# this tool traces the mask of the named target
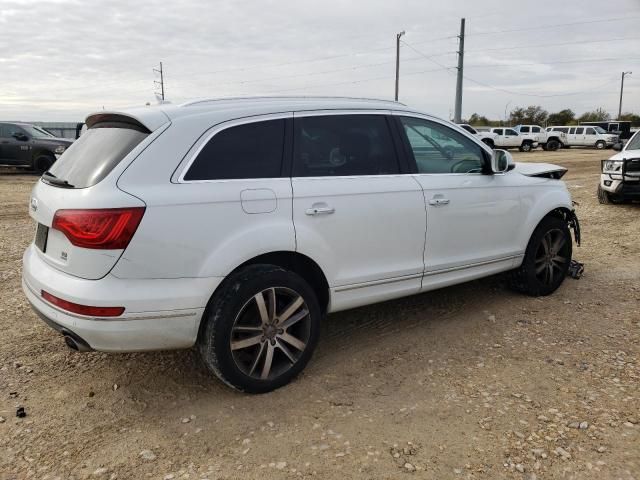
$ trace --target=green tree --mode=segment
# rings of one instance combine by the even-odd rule
[[[533,106],[533,105],[525,108],[519,107],[511,111],[509,120],[512,125],[521,124],[533,124],[544,125],[548,117],[548,112],[540,106]]]
[[[468,123],[472,125],[483,126],[487,126],[491,123],[489,119],[476,113],[473,113],[469,118]]]
[[[575,123],[575,113],[570,109],[564,109],[558,112],[550,114],[547,120],[549,124],[554,125],[570,125]]]
[[[628,113],[624,113],[620,116],[619,120],[628,121],[632,122],[632,126],[640,126],[640,115],[635,114],[630,112],[626,112]]]
[[[611,115],[604,109],[600,107],[594,111],[586,112],[578,118],[578,122],[588,122],[607,121],[611,119]]]

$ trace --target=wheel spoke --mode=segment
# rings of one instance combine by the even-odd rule
[[[264,351],[267,344],[266,342],[262,343],[259,351],[255,359],[249,372],[250,377],[255,371],[255,370],[259,363]]]
[[[283,342],[279,339],[276,340],[276,344],[281,351],[282,351],[293,365],[296,361],[293,355]]]
[[[562,264],[566,263],[567,261],[566,257],[563,257],[559,255],[554,255],[556,256],[552,257],[552,261],[557,263]]]
[[[310,313],[306,308],[301,310],[284,321],[281,321],[278,325],[279,328],[285,329],[285,330],[304,318]]]
[[[557,254],[564,245],[566,241],[565,237],[560,233],[558,235],[552,246],[552,253]]]
[[[276,313],[276,295],[275,288],[270,288],[268,291],[267,296],[268,300],[267,305],[268,303],[268,315],[269,321],[273,321],[275,317]]]
[[[235,326],[233,329],[234,332],[262,332],[262,328],[257,326]]]
[[[274,347],[271,343],[268,343],[267,346],[266,356],[261,375],[261,379],[267,379],[271,369],[273,359]]]
[[[551,284],[553,283],[553,268],[551,264],[549,264],[548,267],[549,280],[548,283]]]
[[[279,336],[280,339],[286,342],[294,347],[302,352],[305,348],[307,344],[303,342],[297,338],[286,332],[285,332]]]
[[[285,309],[278,317],[279,318],[279,322],[283,322],[287,320],[298,308],[304,304],[304,301],[302,297],[298,295]]]
[[[549,238],[549,233],[547,233],[543,238],[541,244],[542,248],[543,247],[545,255],[547,255],[549,252],[550,241]]]
[[[542,272],[546,269],[547,265],[546,263],[542,263],[538,266],[537,266],[535,271],[536,273],[536,275]]]
[[[261,320],[262,324],[265,325],[269,322],[269,315],[263,294],[263,292],[258,292],[254,297],[257,305]]]
[[[260,343],[262,339],[262,335],[259,335],[232,342],[231,343],[231,350],[237,350],[247,348],[256,344]]]

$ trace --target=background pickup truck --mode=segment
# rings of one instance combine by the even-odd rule
[[[481,131],[477,130],[473,127],[467,124],[459,124],[459,126],[480,139],[484,143],[493,149],[497,146],[496,141],[496,135],[488,131]]]
[[[548,132],[538,125],[516,125],[518,126],[512,127],[518,134],[524,137],[540,144],[544,150],[549,150],[554,151],[564,147],[567,142],[566,134],[556,131],[552,131]]]
[[[494,142],[496,147],[507,149],[510,148],[517,148],[523,152],[528,152],[538,147],[538,142],[533,140],[530,138],[519,135],[514,129],[502,127],[490,128],[490,132],[496,135]]]

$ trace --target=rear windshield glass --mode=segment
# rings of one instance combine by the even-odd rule
[[[49,174],[75,188],[85,188],[95,185],[108,175],[119,162],[141,142],[148,136],[149,132],[141,127],[120,123],[95,124],[89,129],[65,151],[49,170]]]

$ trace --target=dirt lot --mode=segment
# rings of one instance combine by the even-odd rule
[[[577,150],[518,154],[516,160],[550,162],[568,166],[567,182],[575,198],[583,229],[583,244],[574,255],[587,266],[582,280],[568,279],[557,293],[547,298],[529,298],[508,291],[498,277],[329,316],[318,351],[304,374],[290,386],[265,396],[247,396],[227,389],[208,375],[192,351],[112,355],[99,353],[79,354],[69,351],[57,335],[37,319],[24,298],[20,285],[21,254],[33,236],[34,227],[27,214],[28,197],[36,177],[11,172],[0,175],[0,466],[0,478],[237,479],[269,478],[376,479],[383,478],[472,479],[640,479],[640,205],[599,206],[595,193],[600,159],[611,152]],[[15,418],[19,405],[26,409],[26,418]]]

